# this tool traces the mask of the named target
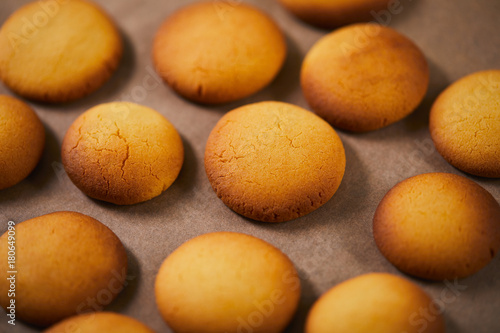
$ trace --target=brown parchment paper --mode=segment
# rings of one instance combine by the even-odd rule
[[[440,282],[426,282],[403,275],[378,252],[372,236],[372,218],[377,205],[387,191],[399,181],[418,174],[437,171],[463,174],[451,166],[434,150],[427,126],[430,106],[438,94],[453,81],[475,71],[500,67],[500,0],[400,0],[399,13],[383,18],[389,25],[413,39],[424,52],[430,65],[431,79],[429,91],[421,106],[408,118],[384,129],[364,134],[338,132],[346,148],[347,164],[345,177],[334,198],[321,208],[305,217],[283,224],[267,224],[250,221],[232,212],[214,194],[205,174],[203,163],[205,142],[212,128],[225,112],[248,103],[266,100],[280,100],[308,108],[299,85],[300,64],[308,49],[326,33],[298,21],[272,0],[247,0],[272,15],[283,29],[288,39],[289,55],[282,71],[271,85],[252,97],[227,105],[212,107],[203,107],[182,99],[160,82],[154,72],[150,54],[155,32],[165,18],[176,9],[193,1],[171,0],[96,0],[114,17],[122,32],[125,43],[125,53],[119,69],[108,83],[96,93],[74,103],[54,106],[30,103],[45,124],[47,135],[46,149],[40,164],[28,178],[18,185],[0,192],[0,233],[6,232],[9,219],[18,222],[54,211],[71,210],[90,215],[110,227],[119,237],[127,248],[130,268],[128,286],[107,309],[131,316],[145,323],[158,332],[172,332],[161,319],[155,305],[154,279],[161,262],[182,243],[200,234],[216,231],[236,231],[254,235],[277,246],[292,259],[301,275],[303,292],[298,311],[286,332],[302,332],[306,315],[314,301],[332,286],[352,277],[369,272],[388,272],[406,277],[415,282],[444,305],[448,332],[500,333],[500,260],[498,256],[485,268],[475,275],[459,281],[459,289]],[[185,163],[178,179],[164,194],[150,201],[133,206],[121,207],[93,200],[81,193],[64,174],[60,160],[60,146],[66,130],[81,113],[95,105],[116,100],[134,101],[156,109],[174,124],[182,136],[186,150]],[[37,332],[34,328],[17,321],[15,327],[8,325],[5,313],[0,309],[0,332]],[[24,0],[0,0],[0,23],[4,22],[12,12],[28,1]],[[500,201],[500,180],[470,177],[492,193]],[[0,84],[0,93],[14,95],[6,87]],[[236,6],[240,1],[231,0],[224,3]]]

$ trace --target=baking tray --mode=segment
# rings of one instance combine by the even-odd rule
[[[234,103],[213,107],[200,106],[182,99],[163,84],[154,71],[151,56],[152,42],[157,29],[165,18],[176,9],[194,1],[126,0],[98,0],[120,27],[125,44],[125,53],[119,68],[108,83],[95,93],[74,103],[62,105],[44,105],[30,102],[46,127],[47,139],[45,151],[37,168],[26,180],[11,188],[0,191],[0,233],[6,231],[9,219],[18,223],[30,218],[55,211],[70,210],[90,215],[110,227],[119,237],[127,249],[129,260],[129,278],[127,287],[107,309],[131,316],[145,323],[158,332],[171,332],[156,310],[154,294],[154,279],[162,261],[183,242],[201,234],[217,231],[235,231],[254,235],[278,247],[290,257],[300,273],[303,291],[298,311],[286,332],[302,332],[307,313],[313,303],[321,294],[342,281],[369,272],[388,272],[409,278],[442,303],[448,332],[500,333],[500,260],[498,256],[489,265],[473,276],[458,281],[459,288],[440,282],[426,282],[402,274],[379,253],[372,236],[372,218],[378,204],[388,190],[401,180],[422,173],[439,171],[465,175],[445,162],[433,147],[428,128],[429,110],[437,95],[452,82],[472,72],[500,67],[500,0],[471,1],[467,0],[400,0],[400,12],[383,18],[384,22],[411,38],[424,52],[429,63],[431,75],[429,91],[421,106],[409,117],[384,129],[364,134],[355,134],[338,131],[346,150],[347,164],[345,176],[337,193],[326,205],[304,217],[287,223],[268,224],[251,221],[232,212],[217,198],[206,177],[203,162],[205,143],[212,128],[225,112],[248,103],[269,100],[284,101],[308,108],[299,85],[300,66],[305,54],[316,41],[328,32],[297,21],[275,1],[255,0],[244,1],[261,8],[275,18],[287,36],[289,54],[283,69],[272,84],[254,96]],[[65,174],[61,164],[60,147],[66,130],[81,113],[97,104],[121,100],[136,102],[156,109],[174,124],[182,136],[185,148],[185,162],[177,181],[162,195],[145,203],[122,207],[90,199],[78,190]],[[8,325],[6,315],[0,309],[0,332],[37,332],[34,328],[17,320],[15,327]],[[4,22],[10,14],[28,0],[1,0],[0,5],[0,23]],[[496,199],[500,201],[500,180],[473,177],[466,175],[487,189]],[[0,84],[0,94],[14,95],[6,87]],[[221,1],[228,6],[237,5],[240,1]],[[151,77],[158,83],[151,88]]]

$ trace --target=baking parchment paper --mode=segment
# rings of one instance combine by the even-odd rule
[[[433,148],[428,129],[429,110],[437,95],[452,82],[472,72],[500,67],[500,1],[496,0],[401,0],[397,13],[378,18],[383,24],[387,24],[411,38],[424,52],[430,65],[431,79],[429,90],[421,106],[409,117],[384,129],[364,134],[355,134],[338,131],[346,149],[347,163],[345,178],[333,199],[316,211],[302,218],[282,224],[267,224],[250,221],[232,212],[216,197],[206,177],[203,164],[205,142],[212,128],[225,112],[248,103],[269,100],[284,101],[308,108],[299,85],[300,66],[305,54],[316,41],[327,33],[298,21],[273,0],[246,0],[273,15],[287,36],[289,52],[284,68],[272,84],[254,96],[228,105],[205,107],[184,100],[171,91],[155,74],[151,58],[152,43],[156,30],[167,16],[178,8],[193,1],[169,0],[95,0],[115,19],[121,30],[125,44],[125,54],[118,70],[104,87],[84,99],[65,105],[46,105],[29,102],[46,126],[47,140],[44,155],[36,170],[22,183],[0,192],[0,233],[6,232],[9,219],[18,223],[30,218],[55,211],[70,210],[90,215],[110,227],[126,246],[129,258],[128,286],[107,309],[131,316],[145,323],[158,332],[171,332],[157,311],[154,296],[154,278],[161,263],[170,253],[185,241],[201,234],[217,231],[235,231],[254,235],[275,245],[291,258],[301,275],[303,292],[298,311],[286,332],[302,332],[307,313],[313,303],[321,294],[342,281],[369,272],[387,272],[404,276],[418,284],[443,306],[448,332],[492,333],[500,332],[500,260],[498,256],[485,268],[473,276],[454,282],[427,282],[406,276],[393,267],[378,251],[372,236],[372,218],[378,203],[389,189],[401,180],[418,174],[438,171],[465,175],[448,164]],[[60,148],[63,137],[70,124],[84,111],[98,104],[121,100],[136,102],[158,110],[174,124],[182,136],[185,148],[185,163],[177,181],[162,196],[138,205],[121,207],[90,199],[78,190],[67,177],[61,165]],[[7,324],[7,315],[0,309],[0,332],[37,332],[34,328],[17,321],[15,327]],[[4,22],[12,12],[29,1],[25,0],[0,0],[0,23]],[[467,176],[487,189],[496,199],[500,201],[500,180]],[[222,7],[238,5],[239,1],[221,1]],[[0,94],[14,94],[0,84]]]

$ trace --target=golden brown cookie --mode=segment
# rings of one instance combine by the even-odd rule
[[[64,1],[43,0],[33,2],[20,8],[9,17],[0,30],[0,79],[13,91],[24,97],[40,101],[57,103],[71,101],[82,97],[99,88],[111,75],[118,65],[122,52],[122,44],[120,35],[111,19],[96,5],[89,1],[76,0]]]
[[[280,333],[284,330],[297,308],[300,296],[300,282],[297,272],[289,258],[278,249],[263,240],[240,233],[218,232],[203,235],[190,240],[182,245],[166,258],[157,275],[155,286],[156,302],[163,318],[174,332],[189,332],[206,333],[229,332]]]
[[[420,287],[406,279],[394,275],[383,273],[370,273],[353,278],[337,285],[324,294],[314,305],[310,311],[307,319],[305,333],[403,333],[445,333],[445,327],[439,302],[435,304],[431,299]]]
[[[267,222],[282,222],[303,216],[322,206],[334,195],[342,180],[345,168],[345,154],[341,140],[331,126],[311,112],[290,104],[278,102],[263,102],[244,106],[230,112],[221,118],[209,136],[205,152],[205,167],[208,178],[215,192],[229,208],[244,216],[255,220]]]
[[[49,326],[67,317],[88,311],[98,311],[111,302],[123,288],[127,270],[127,255],[121,242],[109,228],[91,217],[75,212],[56,212],[51,214],[40,216],[15,225],[14,235],[15,239],[15,267],[8,266],[7,259],[8,247],[12,246],[8,239],[10,230],[0,236],[0,304],[5,309],[14,298],[16,318],[37,326]],[[15,297],[8,296],[11,281],[7,279],[15,268]]]
[[[387,11],[390,1],[388,0],[278,0],[281,4],[296,16],[307,23],[323,28],[331,29],[348,24],[373,20],[377,19],[380,15],[380,11]],[[395,9],[396,11],[401,9]]]
[[[424,279],[439,280],[461,278],[474,274],[490,262],[500,248],[500,206],[489,192],[465,177],[444,173],[430,173],[412,177],[398,184],[388,192],[377,208],[373,222],[373,229],[375,241],[383,255],[401,271]]]
[[[69,177],[78,188],[90,197],[120,205],[129,205],[149,200],[161,194],[176,180],[183,163],[184,153],[182,141],[174,126],[157,111],[137,104],[120,102],[99,105],[82,114],[71,126],[67,132],[62,145],[62,162]]]
[[[0,190],[10,187],[18,183],[27,177],[33,170],[41,158],[45,141],[45,133],[43,125],[37,115],[28,105],[21,101],[5,95],[0,95]]]
[[[500,178],[500,70],[489,70],[475,73],[464,77],[447,88],[438,98],[431,109],[430,120],[430,131],[437,150],[449,163],[461,170],[474,175],[485,177]]]
[[[55,325],[44,331],[44,333],[95,333],[99,332],[106,333],[153,333],[155,332],[140,322],[134,319],[120,314],[108,312],[101,312],[99,313],[91,313],[75,316],[67,319]]]
[[[283,65],[286,54],[286,42],[280,29],[269,16],[256,8],[241,2],[235,3],[220,1],[206,1],[189,5],[177,11],[165,21],[158,31],[154,42],[153,53],[154,63],[159,74],[171,88],[184,97],[199,103],[209,104],[226,103],[252,95],[266,86],[273,80]]]
[[[316,43],[307,55],[303,63],[301,75],[302,89],[309,104],[316,113],[335,127],[356,132],[370,131],[387,126],[402,119],[411,113],[419,104],[425,95],[429,81],[429,71],[425,57],[415,44],[406,37],[390,28],[372,24],[358,24],[342,28],[329,34]]]

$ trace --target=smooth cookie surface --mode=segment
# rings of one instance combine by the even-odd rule
[[[134,319],[120,314],[108,312],[100,312],[98,313],[83,314],[69,318],[55,325],[44,331],[44,333],[95,333],[99,332],[112,333],[153,333],[155,332],[140,322]]]
[[[157,275],[155,286],[156,301],[161,315],[174,332],[186,332],[208,333],[231,332],[278,333],[283,331],[291,319],[297,308],[300,296],[300,280],[291,260],[278,249],[266,242],[255,237],[239,233],[218,232],[203,235],[190,240],[179,247],[165,259]]]
[[[491,261],[500,248],[500,206],[490,193],[474,182],[458,175],[443,173],[431,173],[413,177],[401,182],[388,192],[377,208],[373,222],[373,230],[376,243],[383,255],[394,265],[403,272],[425,279],[438,280],[461,278],[474,274]]]
[[[210,183],[217,194],[227,206],[239,214],[255,220],[267,222],[281,222],[304,216],[326,203],[338,189],[345,171],[345,154],[341,140],[331,126],[311,112],[290,104],[278,102],[262,102],[241,107],[226,114],[217,124],[209,136],[205,152],[205,167]]]
[[[406,117],[419,105],[426,93],[429,81],[429,69],[424,55],[412,41],[391,28],[373,24],[356,24],[336,30],[319,40],[307,54],[302,66],[301,79],[302,89],[309,104],[316,113],[337,128],[357,132],[371,131],[387,126]]]
[[[121,242],[111,230],[98,221],[88,216],[74,212],[56,212],[31,219],[15,225],[16,249],[16,294],[15,298],[16,318],[37,326],[48,326],[77,313],[100,310],[111,302],[122,290],[127,271],[127,255]],[[7,256],[0,257],[0,303],[5,309],[10,301],[7,292],[9,288]],[[0,237],[0,252],[6,254],[8,250],[8,231]]]
[[[34,169],[42,156],[45,140],[45,132],[44,127],[37,115],[28,105],[17,99],[4,95],[0,95],[0,190],[10,187],[18,183],[27,177]]]
[[[383,273],[370,273],[353,278],[337,285],[324,294],[312,307],[307,319],[305,333],[399,333],[403,332],[412,333],[445,333],[445,327],[442,314],[433,312],[429,313],[429,308],[433,306],[431,298],[417,285],[403,278],[394,275]],[[425,309],[428,313],[421,314]]]
[[[262,89],[271,82],[283,65],[286,54],[286,42],[280,29],[270,17],[258,9],[241,2],[235,3],[220,1],[209,1],[195,3],[179,10],[169,17],[159,29],[154,42],[153,57],[156,68],[161,77],[179,94],[193,101],[206,104],[226,103],[246,97]]]
[[[3,25],[0,31],[0,78],[8,87],[21,96],[38,101],[58,103],[71,101],[82,97],[99,88],[111,75],[118,65],[122,52],[122,42],[118,31],[111,19],[96,5],[89,1],[74,0],[68,1],[43,0],[30,3],[15,11]]]

